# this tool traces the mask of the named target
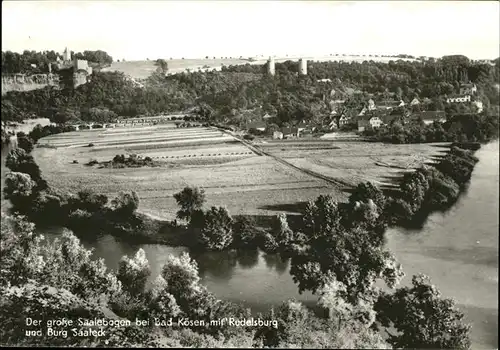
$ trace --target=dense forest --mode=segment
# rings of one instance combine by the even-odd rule
[[[432,110],[444,110],[447,96],[457,94],[461,83],[470,82],[477,84],[478,91],[473,98],[483,103],[485,114],[497,114],[500,102],[498,88],[500,66],[498,59],[491,63],[472,61],[463,56],[448,56],[440,59],[431,59],[424,61],[392,61],[385,63],[366,61],[362,63],[346,62],[309,62],[308,76],[297,76],[297,63],[290,61],[276,64],[276,74],[273,78],[265,74],[266,66],[248,65],[223,67],[222,71],[181,73],[167,76],[158,72],[153,73],[145,82],[145,88],[138,88],[121,73],[95,73],[89,83],[73,89],[61,90],[49,88],[27,92],[9,92],[2,100],[2,115],[4,120],[18,120],[35,116],[47,117],[56,122],[87,120],[103,122],[117,116],[154,115],[160,113],[185,111],[195,108],[211,121],[237,126],[244,125],[249,118],[261,117],[265,112],[275,116],[276,125],[293,124],[303,120],[319,124],[329,120],[333,101],[343,100],[343,111],[356,113],[364,106],[370,97],[380,104],[402,100],[408,102],[416,97],[429,101],[420,108]],[[466,113],[471,111],[449,109],[447,114]],[[245,116],[248,111],[255,111],[249,116]]]

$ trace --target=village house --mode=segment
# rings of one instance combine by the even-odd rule
[[[477,92],[477,88],[475,84],[469,83],[467,84],[461,84],[460,89],[460,95],[472,95],[476,93]]]
[[[419,99],[415,97],[410,103],[411,106],[419,105],[420,103]]]
[[[368,101],[368,105],[367,107],[369,111],[371,111],[377,109],[377,108],[373,99],[369,99]]]
[[[264,120],[265,120],[273,118],[273,116],[272,116],[267,113],[262,117]]]
[[[254,121],[256,122],[252,122],[247,125],[247,129],[249,130],[251,129],[255,129],[259,131],[265,131],[267,127],[267,125],[265,122],[261,121]]]
[[[380,128],[383,124],[383,121],[377,116],[365,115],[367,116],[363,116],[358,119],[358,131],[361,132],[371,128],[374,129]]]
[[[360,112],[359,112],[357,116],[360,117],[364,116],[366,114],[367,110],[367,108],[365,107],[363,107]]]
[[[380,117],[382,121],[385,126],[392,124],[390,123],[396,120],[401,120],[403,123],[404,125],[404,118],[402,114],[400,113],[387,113]]]
[[[352,119],[344,114],[338,119],[338,123],[339,127],[342,127],[349,124],[349,122],[350,124]]]
[[[404,101],[400,100],[401,101],[392,101],[386,102],[383,104],[379,104],[377,107],[378,110],[388,110],[401,107],[404,107],[405,105]]]
[[[283,133],[280,131],[274,131],[273,134],[273,139],[283,139]]]
[[[304,131],[308,126],[308,124],[306,122],[302,121],[295,126],[298,130],[300,132]]]
[[[421,119],[427,125],[434,123],[436,121],[442,123],[446,122],[446,115],[444,111],[423,111],[425,112],[421,112],[412,114],[411,118],[412,120]]]
[[[298,128],[294,127],[284,127],[280,129],[283,135],[283,138],[287,139],[288,138],[293,138],[298,137],[300,136]]]
[[[328,129],[330,130],[334,130],[338,128],[338,125],[337,120],[334,119],[330,121],[328,125]]]

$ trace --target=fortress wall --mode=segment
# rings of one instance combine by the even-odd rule
[[[2,75],[2,81],[1,85],[2,91],[1,93],[4,94],[10,91],[28,91],[43,88],[47,86],[54,86],[59,87],[59,76],[56,74],[38,74],[27,76],[23,74],[10,74],[6,75]]]

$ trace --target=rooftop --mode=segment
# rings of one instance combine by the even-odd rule
[[[425,111],[423,112],[413,113],[412,116],[412,118],[419,118],[419,117],[424,120],[438,120],[446,117],[446,113],[443,111]]]

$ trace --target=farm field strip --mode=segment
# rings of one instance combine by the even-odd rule
[[[200,140],[196,140],[196,142],[189,140],[183,143],[175,143],[165,144],[161,143],[153,144],[142,144],[138,146],[133,146],[132,148],[129,144],[125,149],[126,151],[136,153],[136,151],[153,150],[167,150],[172,149],[187,148],[204,147],[212,145],[232,145],[238,142],[233,140],[229,139],[204,139]]]
[[[95,148],[104,148],[112,146],[121,146],[125,147],[129,146],[149,144],[159,144],[195,142],[202,141],[214,141],[231,140],[230,137],[222,135],[196,135],[192,136],[178,137],[175,138],[161,137],[157,139],[153,139],[145,138],[124,140],[120,141],[116,140],[102,141],[91,140],[68,143],[67,141],[63,142],[40,143],[41,146],[60,147],[66,147],[70,148],[81,147],[86,147],[89,143],[93,143]]]
[[[208,194],[215,194],[234,193],[258,191],[269,191],[292,190],[296,190],[318,188],[326,188],[328,187],[320,184],[304,182],[299,182],[295,184],[271,184],[261,185],[257,184],[252,186],[243,186],[211,187],[203,187],[207,195]],[[152,199],[163,198],[173,196],[173,194],[180,190],[177,188],[163,189],[159,192],[158,189],[141,189],[143,188],[137,190],[140,199]],[[111,196],[115,195],[120,191],[103,192],[99,192],[111,197]]]
[[[222,136],[220,137],[206,138],[194,139],[190,139],[166,141],[146,142],[129,143],[125,144],[106,145],[94,146],[99,149],[116,148],[121,148],[126,147],[131,149],[137,146],[145,146],[149,144],[154,145],[163,145],[163,146],[171,144],[184,144],[199,140],[199,141],[218,142],[224,141],[229,139],[226,137]]]
[[[124,139],[120,140],[105,140],[93,142],[95,146],[106,145],[117,145],[121,144],[125,145],[133,143],[141,142],[146,143],[154,143],[158,141],[172,141],[187,140],[208,139],[221,137],[221,135],[204,133],[206,134],[198,134],[182,136],[163,136],[147,137],[143,137],[131,138],[127,140]]]
[[[67,133],[50,135],[43,139],[52,139],[74,137],[93,138],[98,135],[113,136],[141,134],[149,133],[150,134],[162,134],[160,133],[172,134],[176,133],[180,134],[198,132],[203,131],[220,132],[219,130],[205,127],[179,128],[141,128],[138,127],[134,128],[127,129],[123,128],[120,128],[119,131],[114,131],[118,129],[100,129],[94,130],[74,131]]]
[[[196,137],[200,137],[221,136],[226,134],[217,131],[209,130],[200,130],[192,132],[184,132],[174,133],[170,132],[166,133],[157,133],[153,134],[139,135],[129,134],[121,136],[107,137],[104,135],[94,135],[90,138],[86,137],[78,137],[79,135],[73,136],[74,144],[79,142],[84,143],[88,143],[90,140],[94,143],[117,142],[121,141],[125,142],[128,139],[134,140],[169,139],[176,139],[184,137],[189,137],[193,138]],[[61,144],[68,143],[68,139],[64,138],[65,139],[55,138],[56,137],[44,139],[45,143],[51,144]],[[96,138],[102,138],[100,137],[106,138],[103,140],[96,140]]]

